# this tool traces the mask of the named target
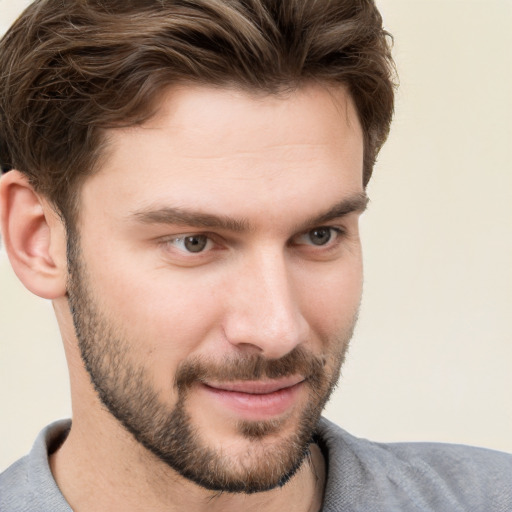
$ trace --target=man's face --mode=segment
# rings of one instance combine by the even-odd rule
[[[84,183],[74,249],[70,253],[69,297],[80,349],[92,381],[104,405],[142,445],[182,475],[209,489],[250,492],[269,489],[286,481],[302,463],[323,406],[336,383],[346,347],[351,336],[360,299],[362,276],[358,218],[365,204],[362,182],[363,143],[360,125],[349,97],[344,90],[315,87],[304,88],[285,97],[251,96],[234,90],[187,87],[170,90],[156,116],[142,127],[113,130],[108,134],[110,144],[103,168]]]

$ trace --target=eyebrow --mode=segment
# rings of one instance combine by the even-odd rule
[[[178,207],[162,207],[153,209],[144,209],[134,212],[129,216],[134,218],[139,222],[146,224],[166,224],[180,226],[215,229],[237,232],[251,231],[252,227],[247,219],[242,218],[238,219],[232,217],[207,213]],[[301,223],[297,230],[325,223],[352,213],[362,213],[366,208],[369,201],[366,193],[362,192],[339,201],[326,211],[311,217]]]
[[[369,198],[364,191],[344,199],[334,205],[328,210],[325,212],[310,218],[300,225],[303,229],[312,226],[317,226],[348,215],[352,213],[363,213],[366,209],[369,202]]]

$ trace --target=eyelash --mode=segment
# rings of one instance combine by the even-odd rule
[[[196,238],[196,239],[205,237],[206,241],[206,246],[211,245],[217,243],[213,239],[212,235],[205,233],[194,233],[190,234],[186,234],[174,237],[173,238],[164,240],[165,245],[170,245],[174,242],[181,242],[186,245],[188,239],[192,239]],[[192,251],[183,250],[177,249],[184,254],[201,254],[208,251],[201,250],[196,252]]]
[[[346,231],[340,227],[328,226],[319,226],[297,235],[291,239],[290,245],[295,246],[302,246],[327,251],[337,247],[345,234],[346,236]],[[177,248],[178,252],[185,255],[191,255],[199,257],[208,253],[215,248],[211,244],[219,244],[215,239],[217,237],[209,233],[188,233],[165,239],[161,242],[167,247],[171,246],[176,247],[175,242],[182,244],[187,243],[187,239],[201,238],[205,237],[205,247],[195,252],[187,250],[186,248]],[[314,231],[319,232],[323,230],[329,230],[329,238],[324,244],[304,243],[297,242],[298,239],[311,235]]]
[[[314,232],[319,232],[325,230],[330,231],[328,240],[323,244],[313,244],[315,243],[307,244],[300,244],[296,243],[295,245],[303,245],[313,247],[324,248],[324,250],[333,248],[337,246],[341,239],[346,233],[344,229],[338,227],[330,226],[320,226],[309,230],[293,238],[299,238],[304,237],[310,235]]]

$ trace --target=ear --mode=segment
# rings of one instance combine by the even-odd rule
[[[66,233],[64,223],[47,201],[35,192],[25,175],[16,170],[11,170],[0,179],[0,217],[3,242],[14,271],[25,287],[38,296],[48,299],[55,299],[66,295],[67,270],[66,255]]]

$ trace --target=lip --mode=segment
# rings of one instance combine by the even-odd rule
[[[214,382],[203,383],[201,387],[204,392],[219,405],[243,419],[255,421],[274,418],[283,414],[292,409],[297,400],[304,383],[304,378],[296,376],[267,381],[239,381],[218,383]]]
[[[266,381],[259,380],[251,381],[238,381],[217,383],[213,382],[209,382],[203,383],[207,386],[217,390],[224,391],[237,392],[251,394],[269,394],[286,388],[290,388],[305,380],[300,376],[295,376],[293,377],[289,377]]]

